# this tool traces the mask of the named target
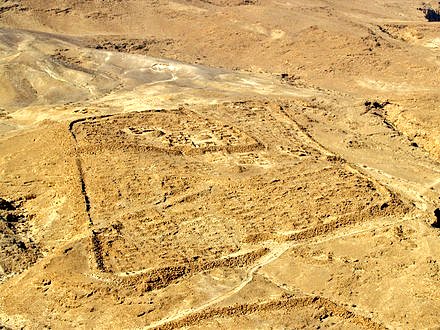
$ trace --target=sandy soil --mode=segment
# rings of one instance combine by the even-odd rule
[[[427,7],[436,11],[438,2],[396,1],[324,1],[222,0],[130,1],[2,0],[0,10],[0,328],[78,328],[212,329],[299,328],[436,329],[440,322],[440,234],[433,211],[440,205],[440,122],[438,101],[440,84],[440,23],[426,20]]]

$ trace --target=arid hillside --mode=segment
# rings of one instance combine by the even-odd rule
[[[40,328],[271,329],[303,328],[434,329],[440,324],[440,221],[433,213],[440,205],[440,40],[439,3],[435,1],[249,0],[178,0],[174,1],[114,0],[0,0],[0,329]]]

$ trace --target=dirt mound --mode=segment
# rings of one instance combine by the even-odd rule
[[[260,303],[237,305],[220,308],[212,309],[199,313],[194,314],[177,322],[170,322],[154,328],[157,329],[174,329],[196,325],[201,323],[205,326],[208,325],[202,321],[211,319],[228,318],[233,318],[235,322],[241,322],[240,318],[244,318],[248,315],[259,313],[263,314],[283,310],[287,313],[310,306],[320,310],[322,320],[331,316],[339,318],[345,321],[350,321],[346,325],[355,325],[370,329],[387,329],[382,325],[377,323],[368,318],[356,314],[346,309],[327,299],[319,297],[290,297],[286,295],[288,297],[282,297],[278,300]]]

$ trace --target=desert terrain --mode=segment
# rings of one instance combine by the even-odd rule
[[[247,0],[0,0],[0,329],[82,328],[121,329],[440,329],[440,221],[434,214],[440,203],[440,5],[439,1]]]

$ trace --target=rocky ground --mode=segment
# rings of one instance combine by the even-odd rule
[[[321,328],[416,329],[437,328],[440,321],[440,234],[434,211],[440,207],[440,135],[439,128],[440,43],[438,2],[407,1],[275,1],[232,1],[222,0],[130,1],[2,0],[0,10],[0,328],[241,328]]]

